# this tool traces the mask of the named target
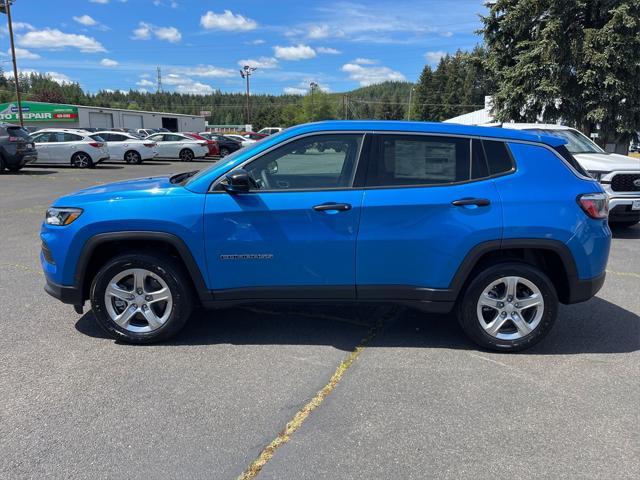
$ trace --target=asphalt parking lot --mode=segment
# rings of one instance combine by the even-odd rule
[[[587,303],[561,308],[557,324],[547,339],[524,354],[500,355],[479,350],[466,339],[451,316],[429,316],[394,306],[259,306],[196,314],[183,332],[170,343],[136,347],[115,342],[99,331],[90,311],[82,315],[44,294],[38,256],[40,245],[38,233],[44,210],[57,196],[98,183],[156,174],[193,170],[206,162],[153,161],[142,165],[104,164],[93,170],[30,167],[17,174],[0,174],[1,235],[0,262],[0,478],[183,478],[234,479],[246,471],[272,441],[285,440],[258,474],[259,479],[376,478],[501,479],[526,478],[640,479],[640,226],[615,232],[606,283],[599,295]],[[322,390],[327,396],[318,400],[304,422],[296,414]],[[294,434],[278,436],[293,419]]]

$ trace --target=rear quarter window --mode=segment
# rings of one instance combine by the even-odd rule
[[[591,177],[578,162],[572,154],[571,154],[564,144],[558,147],[554,147],[554,150],[563,158],[579,173],[584,176]]]
[[[511,171],[514,167],[512,158],[507,146],[504,142],[500,141],[486,140],[482,140],[482,144],[486,159],[489,172],[490,175],[497,175]]]

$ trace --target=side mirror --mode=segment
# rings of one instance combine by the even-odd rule
[[[227,181],[220,183],[226,191],[230,193],[248,193],[251,189],[254,183],[248,172],[243,169],[237,169],[226,175],[225,180]]]

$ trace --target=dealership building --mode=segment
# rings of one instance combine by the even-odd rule
[[[136,129],[143,128],[165,128],[171,131],[201,132],[205,130],[205,118],[201,116],[111,108],[64,104],[59,104],[27,101],[22,103],[22,111],[25,126],[31,126],[41,128],[53,127],[64,128],[84,128],[89,127],[101,129],[120,128]],[[19,123],[17,102],[8,103],[0,104],[0,122]]]

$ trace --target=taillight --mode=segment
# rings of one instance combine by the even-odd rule
[[[95,148],[102,148],[104,145],[104,143],[98,142],[90,142],[89,145]]]
[[[590,218],[597,219],[605,219],[608,215],[608,198],[605,193],[592,193],[590,194],[585,194],[578,196],[577,200],[579,205]]]
[[[17,142],[21,141],[21,137],[9,136],[8,139],[9,142]]]
[[[152,148],[150,147],[154,147],[157,145],[154,143],[144,143],[142,144],[146,147]]]

